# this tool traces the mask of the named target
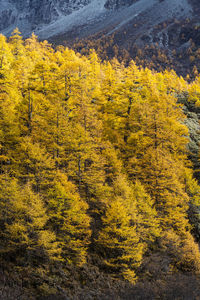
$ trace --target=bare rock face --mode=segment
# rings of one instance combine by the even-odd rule
[[[139,0],[107,0],[105,4],[105,8],[112,9],[118,9],[124,6],[128,6],[132,5],[132,4],[137,2]]]
[[[197,0],[0,0],[0,31],[5,35],[9,36],[17,26],[22,33],[26,37],[34,31],[41,39],[48,39],[51,37],[70,32],[75,37],[89,36],[101,32],[109,34],[120,29],[131,31],[132,38],[140,37],[145,34],[151,38],[153,28],[159,24],[165,22],[168,24],[170,20],[184,18],[189,18],[192,16],[194,7],[198,9],[199,5],[192,3]]]
[[[75,11],[80,9],[91,2],[93,0],[30,0],[0,0],[0,30],[5,34],[10,34],[12,29],[19,27],[23,34],[29,33],[34,30],[38,26],[42,26],[50,23],[56,20],[61,16],[69,15]]]
[[[14,23],[16,18],[15,15],[12,14],[12,10],[11,9],[7,9],[3,11],[2,11],[0,15],[0,30],[1,30],[9,26]]]
[[[70,14],[74,11],[79,9],[84,6],[91,2],[89,1],[91,0],[66,0],[68,1],[60,0],[42,0],[44,1],[38,0],[31,0],[27,1],[27,5],[28,3],[27,10],[30,12],[31,22],[35,22],[37,24],[42,22],[47,23],[48,23],[60,16],[61,14],[66,15]],[[19,5],[17,0],[15,0],[17,6]]]

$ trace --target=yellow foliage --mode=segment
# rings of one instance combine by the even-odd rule
[[[17,28],[7,42],[4,36],[0,35],[0,205],[0,220],[2,227],[0,231],[1,253],[19,252],[22,257],[31,253],[30,257],[44,257],[78,265],[85,264],[92,251],[99,255],[106,270],[114,276],[123,278],[135,283],[137,271],[146,252],[157,247],[156,241],[162,237],[162,248],[174,255],[173,268],[188,271],[192,269],[199,273],[199,250],[189,232],[191,228],[188,218],[188,209],[192,205],[197,209],[199,205],[199,186],[188,167],[186,146],[188,142],[188,131],[184,123],[184,116],[181,105],[177,104],[177,99],[187,99],[199,106],[200,90],[200,77],[189,85],[183,78],[179,78],[173,71],[160,73],[140,68],[132,61],[127,68],[116,60],[101,63],[95,51],[91,50],[88,57],[82,56],[69,49],[62,47],[54,50],[47,41],[39,42],[34,34],[28,40],[23,40]],[[40,288],[46,289],[45,285]]]
[[[161,244],[163,248],[163,249],[172,255],[173,261],[171,267],[173,271],[180,270],[186,272],[194,272],[195,274],[199,274],[200,272],[200,257],[199,248],[197,243],[195,243],[194,239],[190,233],[188,232],[181,236],[172,231],[168,231],[163,235]]]

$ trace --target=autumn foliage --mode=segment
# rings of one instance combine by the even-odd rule
[[[116,60],[102,63],[93,50],[88,57],[82,56],[67,48],[60,47],[55,51],[46,41],[38,42],[35,35],[24,41],[16,29],[7,42],[5,36],[0,35],[0,231],[0,259],[2,263],[8,261],[20,272],[34,270],[41,278],[48,265],[48,272],[53,272],[49,266],[60,268],[71,266],[78,268],[89,265],[93,265],[116,280],[120,279],[134,283],[143,276],[140,268],[145,258],[155,253],[164,253],[170,257],[168,268],[169,272],[200,272],[200,252],[191,232],[193,228],[188,215],[189,207],[197,208],[200,204],[198,195],[199,187],[193,176],[187,156],[188,131],[184,123],[184,115],[180,104],[176,104],[178,95],[184,92],[194,101],[198,102],[200,91],[199,78],[191,86],[173,72],[156,73],[146,69],[138,68],[132,61],[127,68]],[[51,288],[40,282],[40,292]]]

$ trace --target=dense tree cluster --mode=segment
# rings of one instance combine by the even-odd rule
[[[133,283],[147,274],[141,271],[141,265],[151,254],[162,253],[170,257],[167,267],[169,273],[179,271],[200,274],[200,252],[192,234],[192,220],[199,217],[194,213],[200,204],[198,182],[193,178],[191,166],[187,158],[187,132],[181,107],[177,102],[177,94],[186,93],[191,101],[198,101],[200,93],[199,78],[191,86],[172,72],[156,73],[146,69],[138,68],[132,61],[128,67],[115,61],[101,63],[93,50],[87,58],[64,47],[59,47],[55,52],[46,41],[39,43],[34,35],[30,38],[24,41],[16,29],[8,42],[4,36],[0,36],[0,222],[0,259],[2,264],[10,264],[16,272],[44,278],[45,271],[51,274],[53,268],[66,270],[69,265],[76,269],[88,265],[98,267],[100,271],[111,276],[114,280],[123,280]],[[53,290],[45,280],[37,285],[41,293]]]
[[[88,55],[90,49],[94,49],[102,60],[109,60],[116,58],[127,65],[132,61],[133,59],[137,66],[142,66],[162,73],[165,70],[175,70],[177,74],[182,76],[189,81],[194,80],[200,69],[200,60],[199,27],[195,22],[191,22],[188,20],[182,21],[174,20],[174,25],[170,24],[162,23],[155,27],[153,33],[153,42],[146,33],[141,39],[140,44],[132,38],[129,31],[117,32],[113,33],[110,35],[96,34],[86,38],[80,39],[70,42],[67,40],[57,39],[53,39],[53,41],[56,45],[60,43],[71,47],[83,55]],[[168,27],[167,32],[169,39],[169,43],[168,47],[160,42],[158,36],[159,36],[158,32],[166,31],[166,27]]]

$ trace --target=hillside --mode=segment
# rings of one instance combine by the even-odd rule
[[[196,300],[200,298],[200,166],[199,154],[200,136],[200,25],[199,21],[200,5],[198,0],[49,0],[0,0],[0,65],[0,300],[159,300]]]
[[[126,67],[115,60],[102,63],[93,50],[88,57],[82,56],[67,48],[61,47],[55,51],[47,42],[39,43],[34,35],[29,39],[23,40],[17,29],[8,41],[1,34],[0,97],[0,222],[1,226],[0,235],[0,287],[2,300],[53,299],[135,299],[154,299],[159,296],[163,299],[170,299],[174,296],[192,300],[199,296],[200,253],[198,244],[200,240],[199,222],[200,188],[194,176],[188,156],[189,133],[184,123],[186,118],[181,103],[187,102],[194,106],[199,106],[200,82],[199,75],[191,85],[173,72],[153,72],[148,69],[139,68],[133,63]]]
[[[199,2],[195,0],[132,0],[128,1],[110,0],[71,0],[67,2],[63,1],[28,1],[0,0],[0,28],[2,33],[9,36],[17,26],[24,36],[27,37],[33,32],[42,40],[46,39],[56,45],[63,44],[74,48],[80,51],[86,51],[89,43],[98,52],[102,59],[110,59],[114,57],[128,62],[133,58],[138,65],[148,66],[157,70],[171,69],[175,69],[178,74],[186,77],[188,74],[192,80],[195,76],[195,72],[199,70],[199,17],[200,9]]]

